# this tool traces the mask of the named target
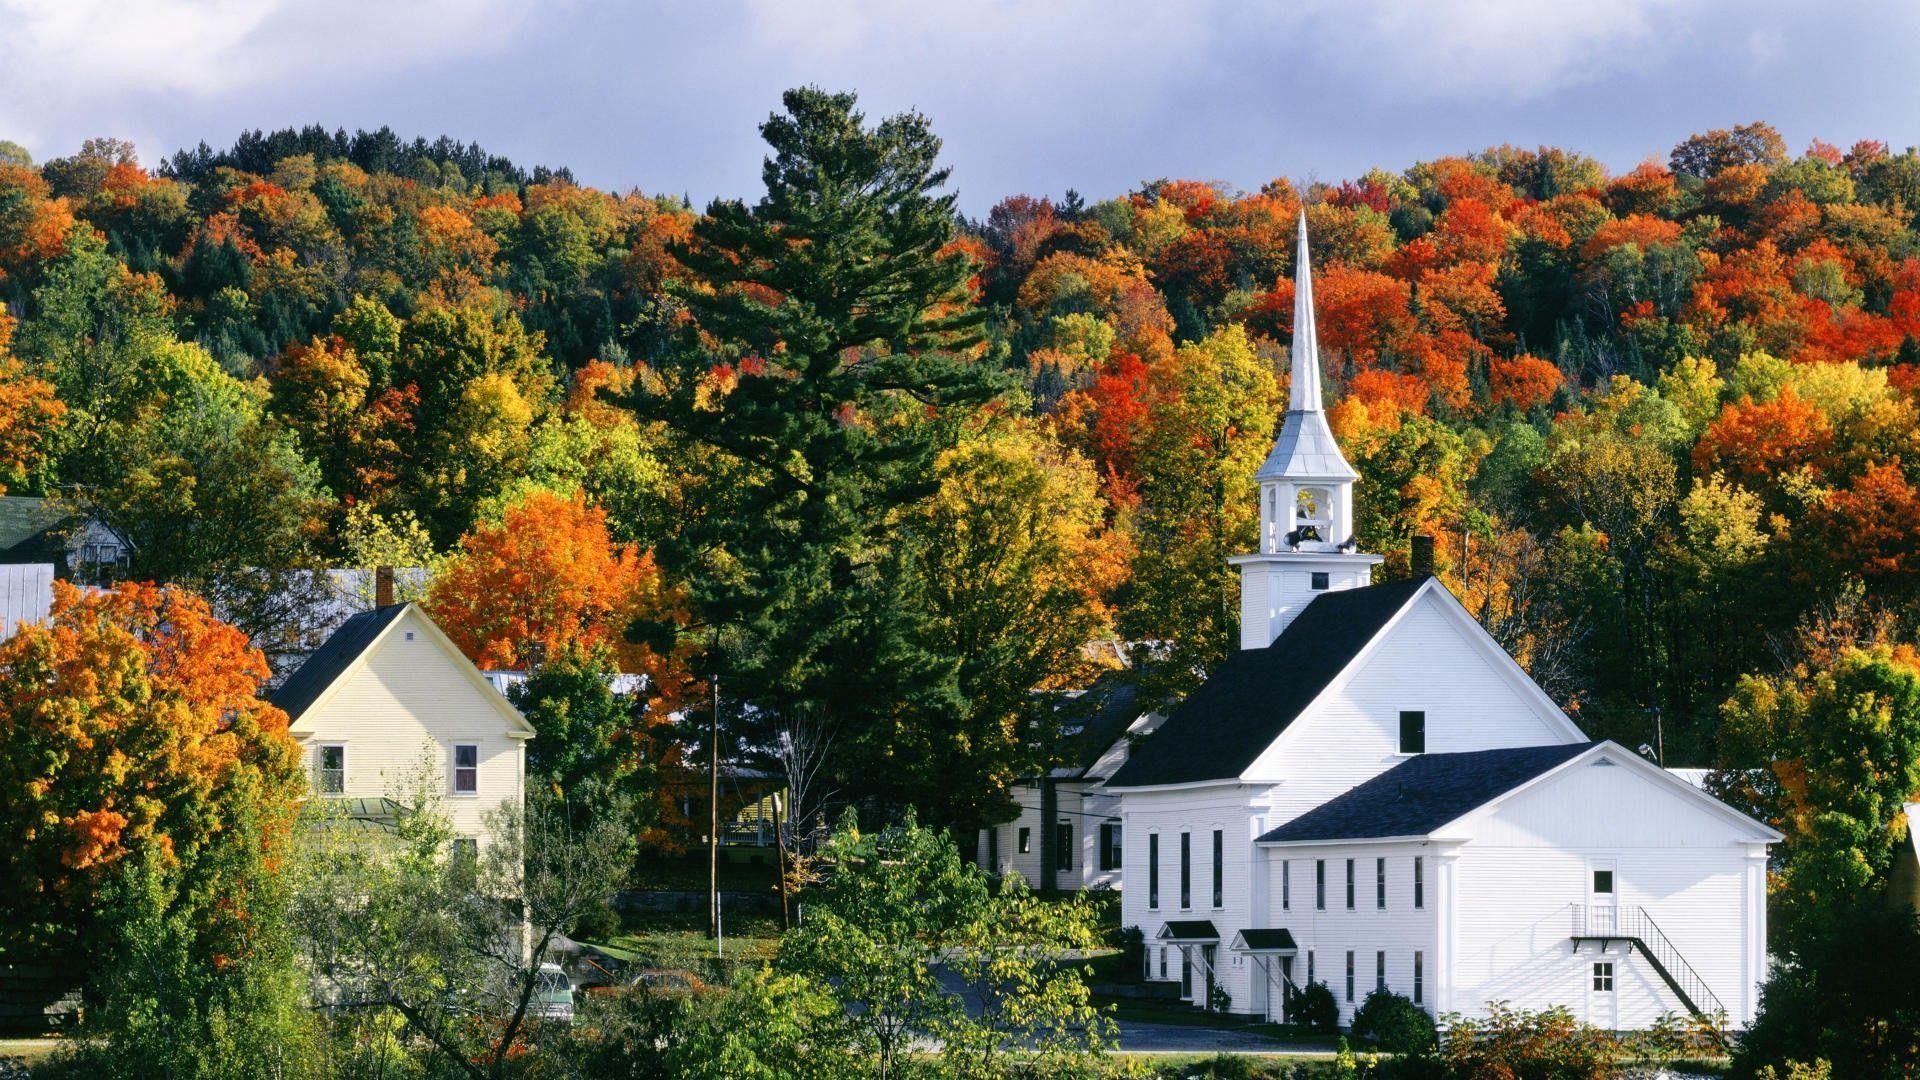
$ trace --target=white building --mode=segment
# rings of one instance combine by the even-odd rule
[[[491,843],[488,815],[501,806],[522,807],[525,784],[525,746],[536,732],[526,720],[416,605],[391,604],[350,616],[272,695],[272,701],[290,715],[290,733],[302,748],[316,795],[351,801],[356,813],[376,819],[393,811],[389,800],[407,803],[424,783],[461,841],[471,841],[476,852]]]
[[[1134,684],[1121,672],[1110,672],[1062,707],[1060,763],[1046,775],[1019,780],[1012,792],[1020,810],[1012,821],[981,830],[976,851],[979,865],[997,875],[1018,874],[1030,885],[1041,890],[1119,889],[1124,855],[1124,835],[1118,797],[1104,789],[1105,781],[1123,764],[1133,741],[1151,731],[1161,718],[1156,714],[1141,713]]]
[[[1186,999],[1205,1004],[1216,986],[1236,1012],[1283,1017],[1286,984],[1327,983],[1346,1023],[1367,993],[1382,985],[1438,1013],[1482,1014],[1492,1000],[1535,1009],[1560,1004],[1602,1028],[1642,1028],[1663,1012],[1725,1012],[1736,1027],[1751,1022],[1765,970],[1765,858],[1778,834],[1611,742],[1592,743],[1433,576],[1372,586],[1377,556],[1356,552],[1352,534],[1354,480],[1322,412],[1304,219],[1299,244],[1290,408],[1273,452],[1260,471],[1261,550],[1233,560],[1242,578],[1242,646],[1106,779],[1105,794],[1118,797],[1123,836],[1123,921],[1145,933],[1147,977],[1179,981]]]

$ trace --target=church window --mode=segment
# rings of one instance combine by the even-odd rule
[[[1425,715],[1424,711],[1409,711],[1400,712],[1399,749],[1402,754],[1424,754],[1426,749]]]
[[[1376,858],[1376,909],[1386,909],[1387,886],[1386,879],[1386,858]]]
[[[1324,591],[1330,589],[1330,574],[1326,572],[1311,572],[1310,577],[1310,588],[1315,591]]]
[[[1355,952],[1349,949],[1345,954],[1345,1000],[1350,1003],[1355,1000]]]
[[[1192,907],[1191,896],[1191,833],[1183,832],[1180,836],[1180,875],[1179,879],[1180,897],[1180,908],[1185,909]]]
[[[1283,860],[1281,864],[1282,874],[1282,910],[1290,910],[1290,860]]]
[[[1424,956],[1422,951],[1415,951],[1413,955],[1413,975],[1412,998],[1414,1004],[1423,1004],[1424,974]]]
[[[1160,865],[1159,854],[1159,834],[1149,833],[1148,864],[1148,909],[1155,909],[1159,907]]]
[[[1424,908],[1424,858],[1416,856],[1413,861],[1413,885],[1414,907],[1418,909]]]
[[[1614,964],[1610,962],[1599,962],[1593,964],[1593,991],[1610,992],[1614,989]]]
[[[1018,831],[1018,840],[1017,849],[1020,854],[1026,854],[1031,853],[1031,828],[1022,826]]]
[[[1325,860],[1316,859],[1315,864],[1316,888],[1316,910],[1326,910],[1326,867]]]
[[[1593,874],[1593,893],[1609,895],[1614,893],[1614,871],[1610,869],[1594,869]]]
[[[1212,907],[1217,908],[1223,907],[1223,887],[1224,865],[1223,834],[1222,830],[1213,830],[1212,835]]]
[[[1376,952],[1376,990],[1386,990],[1386,952],[1382,950]]]
[[[1073,827],[1071,823],[1059,823],[1056,827],[1055,853],[1056,859],[1056,871],[1071,871],[1073,867]]]
[[[1356,906],[1355,880],[1356,876],[1355,867],[1355,860],[1348,858],[1345,862],[1346,908],[1352,911]]]

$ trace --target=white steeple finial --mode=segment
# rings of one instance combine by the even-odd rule
[[[1294,272],[1295,294],[1293,333],[1290,366],[1291,383],[1289,409],[1294,412],[1319,412],[1323,410],[1306,217],[1303,209],[1299,218],[1297,249]]]

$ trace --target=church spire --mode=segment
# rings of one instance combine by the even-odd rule
[[[1295,262],[1295,295],[1293,333],[1290,363],[1291,388],[1290,393],[1290,412],[1319,412],[1323,409],[1306,216],[1303,209],[1299,219],[1297,247]]]

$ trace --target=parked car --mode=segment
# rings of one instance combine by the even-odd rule
[[[529,1015],[534,1018],[559,1021],[571,1024],[575,1016],[574,990],[570,978],[562,967],[553,963],[543,963],[537,974],[534,994],[529,1006]]]

